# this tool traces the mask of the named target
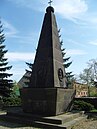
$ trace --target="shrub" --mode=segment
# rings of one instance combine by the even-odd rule
[[[0,99],[0,109],[2,109],[3,105],[3,101],[1,97]]]
[[[20,106],[21,104],[21,100],[18,96],[16,97],[4,97],[3,100],[3,106]]]
[[[93,107],[95,106],[91,104],[83,101],[74,101],[74,108],[72,109],[76,110],[80,110],[81,112],[81,110],[88,111],[96,109]]]
[[[90,112],[97,113],[97,109],[93,109],[95,110],[91,110]]]

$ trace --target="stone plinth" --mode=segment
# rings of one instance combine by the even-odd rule
[[[21,89],[22,106],[24,112],[33,113],[33,114],[46,116],[53,115],[58,115],[63,113],[69,110],[71,106],[74,96],[75,92],[73,89],[56,88],[25,88]]]

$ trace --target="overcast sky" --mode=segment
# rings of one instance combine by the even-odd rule
[[[6,38],[5,44],[8,51],[8,52],[5,57],[8,57],[9,65],[10,65],[14,66],[10,72],[14,74],[13,75],[12,79],[18,81],[23,75],[28,67],[26,66],[25,62],[33,62],[37,45],[39,38],[39,36],[41,29],[46,8],[47,8],[48,4],[48,0],[0,0],[0,15],[3,25],[4,31]],[[54,7],[58,26],[58,28],[61,28],[61,38],[64,42],[63,47],[66,48],[67,57],[70,56],[70,61],[73,61],[72,65],[70,66],[69,71],[73,71],[73,74],[78,74],[86,67],[86,63],[91,59],[97,59],[97,6],[97,0],[53,0],[52,6]]]

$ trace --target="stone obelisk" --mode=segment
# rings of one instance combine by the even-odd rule
[[[37,49],[35,58],[32,70],[31,78],[30,79],[30,83],[28,88],[23,88],[21,91],[21,96],[23,105],[23,109],[25,112],[29,112],[37,114],[46,115],[57,115],[69,110],[71,103],[73,98],[74,90],[68,89],[66,89],[66,81],[65,70],[63,66],[63,61],[61,48],[59,38],[58,30],[55,16],[53,7],[49,6],[46,10],[40,36]]]
[[[37,49],[36,56],[34,61],[32,73],[30,82],[31,81],[29,86],[33,88],[47,88],[62,87],[66,87],[65,72],[63,65],[62,51],[61,50],[59,38],[58,33],[57,25],[54,13],[54,11],[53,7],[49,6],[46,10],[46,14],[45,15],[41,32]]]

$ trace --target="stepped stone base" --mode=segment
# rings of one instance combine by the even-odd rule
[[[31,113],[40,115],[45,116],[49,116],[58,115],[63,113],[69,110],[70,110],[72,103],[75,93],[76,92],[72,89],[55,88],[24,88],[20,90],[22,102],[22,107],[24,112],[29,112]]]
[[[73,126],[85,120],[86,120],[87,116],[83,113],[85,112],[71,112],[65,113],[61,115],[55,116],[45,117],[34,115],[30,113],[24,113],[21,108],[18,107],[14,108],[16,107],[12,108],[12,106],[7,112],[7,114],[1,115],[0,113],[0,120],[3,120],[8,122],[9,120],[9,122],[21,124],[23,127],[27,126],[31,126],[39,128],[52,129],[72,129]]]

